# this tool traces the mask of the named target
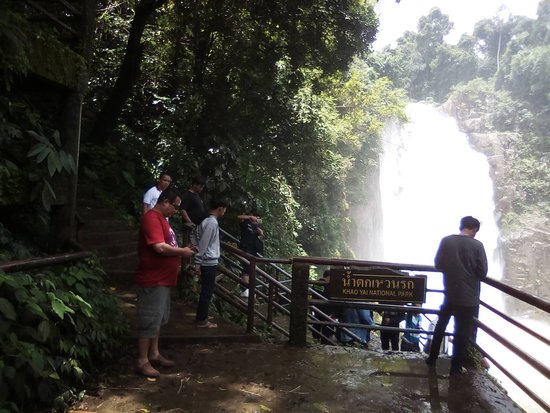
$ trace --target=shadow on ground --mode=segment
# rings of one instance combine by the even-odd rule
[[[137,412],[235,413],[272,412],[276,413],[397,412],[522,412],[485,373],[469,373],[456,377],[448,377],[449,359],[440,360],[436,370],[427,368],[421,354],[409,353],[385,353],[360,349],[326,346],[294,347],[283,344],[251,343],[200,344],[180,345],[171,343],[164,353],[176,361],[176,368],[162,371],[160,379],[147,379],[133,373],[135,359],[129,356],[122,359],[98,387],[89,389],[86,398],[74,409],[100,413]]]
[[[245,333],[244,327],[233,324],[214,314],[219,329],[197,329],[194,324],[194,305],[174,296],[170,322],[161,334],[161,348],[165,356],[176,361],[175,368],[162,370],[160,379],[148,379],[134,373],[136,350],[135,337],[127,342],[127,354],[95,385],[89,384],[85,398],[73,407],[73,412],[118,413],[151,413],[160,412],[183,413],[298,413],[434,412],[519,413],[523,411],[512,402],[503,390],[492,382],[486,372],[472,372],[456,377],[448,377],[449,361],[446,357],[438,361],[437,369],[428,368],[421,353],[389,353],[379,350],[379,337],[374,333],[370,351],[358,348],[315,345],[305,348],[284,344],[262,343],[257,335]],[[123,301],[123,310],[131,322],[135,321],[135,295],[131,289],[118,287],[115,292]]]

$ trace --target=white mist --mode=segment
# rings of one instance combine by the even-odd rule
[[[498,279],[503,275],[498,247],[499,232],[495,219],[493,186],[489,173],[489,165],[485,156],[471,147],[465,134],[459,131],[455,120],[439,109],[425,103],[414,103],[407,106],[407,112],[410,122],[404,125],[388,125],[383,137],[383,153],[380,166],[380,200],[382,212],[381,227],[382,237],[375,237],[371,234],[372,239],[382,239],[382,248],[365,252],[357,258],[378,261],[433,265],[433,261],[440,239],[447,235],[459,232],[459,221],[463,216],[471,215],[481,220],[481,228],[476,238],[484,244],[489,262],[489,276]],[[513,385],[497,370],[493,367],[490,372],[503,381],[511,396],[529,412],[543,411]],[[511,362],[513,358],[484,333],[480,331],[477,338],[480,345],[490,352],[496,351],[507,360]],[[494,288],[484,285],[481,294],[482,300],[505,312],[500,295]],[[500,326],[510,332],[514,331],[496,319],[487,310],[481,309],[480,320],[494,327]],[[428,293],[426,307],[438,308],[442,300],[442,294]],[[428,288],[442,289],[441,277],[429,277]],[[512,362],[514,366],[522,362]],[[530,379],[521,377],[523,381]],[[536,387],[536,383],[529,384]]]

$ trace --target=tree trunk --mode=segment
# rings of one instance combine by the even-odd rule
[[[104,105],[94,124],[91,134],[91,139],[97,143],[104,143],[108,141],[116,125],[123,107],[140,75],[140,68],[143,51],[143,47],[141,40],[147,21],[156,10],[169,0],[141,0],[136,8],[134,18],[132,22],[124,59],[121,65],[117,79],[110,95]]]

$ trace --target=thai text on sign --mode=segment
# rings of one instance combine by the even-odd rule
[[[331,299],[344,299],[364,301],[387,301],[407,303],[424,303],[426,294],[426,285],[427,277],[424,275],[417,275],[413,276],[405,275],[381,275],[362,272],[361,270],[331,270],[329,293]]]

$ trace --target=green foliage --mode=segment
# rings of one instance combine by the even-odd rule
[[[114,357],[120,350],[120,339],[127,331],[127,325],[121,314],[118,302],[104,287],[104,273],[90,261],[63,268],[56,267],[43,271],[7,274],[0,271],[0,352],[2,356],[0,364],[0,407],[11,409],[17,406],[20,411],[29,411],[43,406],[67,407],[64,399],[74,394],[74,387],[83,381],[86,376]]]
[[[428,15],[423,17],[419,20],[417,32],[407,32],[398,41],[397,47],[393,49],[387,48],[377,59],[382,74],[387,75],[399,87],[406,89],[410,97],[418,100],[430,98],[440,102],[444,100],[453,86],[459,82],[472,79],[476,75],[477,62],[473,50],[465,50],[459,47],[446,44],[443,39],[449,33],[453,25],[448,16],[444,14],[437,8],[433,8]]]
[[[0,0],[0,82],[5,89],[9,90],[13,81],[18,77],[23,76],[27,72],[29,63],[27,53],[28,44],[26,35],[21,28],[22,18],[10,10],[8,0]]]
[[[54,180],[61,176],[76,173],[76,168],[74,158],[62,149],[62,144],[59,131],[49,128],[36,107],[24,98],[18,97],[14,100],[3,96],[0,100],[0,141],[2,145],[0,151],[0,205],[22,204],[32,202],[39,202],[44,211],[49,211],[57,196],[54,186]]]
[[[99,146],[88,143],[83,143],[80,154],[82,164],[79,177],[81,188],[91,191],[94,198],[113,208],[118,212],[118,216],[125,217],[130,224],[135,224],[136,218],[141,214],[143,193],[153,184],[158,176],[158,171],[150,171],[140,158],[140,154],[137,148],[129,146],[127,140]],[[142,182],[146,189],[139,188],[136,182]]]
[[[235,233],[237,220],[231,218],[254,204],[263,210],[265,221],[267,251],[274,255],[291,255],[305,253],[351,255],[345,241],[349,224],[346,192],[356,192],[347,186],[348,180],[355,185],[365,173],[360,163],[372,164],[377,152],[376,134],[382,127],[384,120],[377,117],[386,99],[393,103],[390,84],[372,86],[373,98],[367,88],[355,90],[366,79],[375,82],[373,74],[356,76],[345,89],[352,95],[354,110],[342,108],[346,95],[338,88],[346,83],[346,70],[355,55],[363,55],[374,38],[376,19],[373,8],[361,1],[337,2],[313,1],[295,2],[277,1],[259,6],[253,3],[214,3],[202,0],[167,3],[143,34],[142,78],[123,111],[115,138],[122,144],[111,144],[118,152],[115,157],[101,155],[106,149],[86,144],[81,159],[85,174],[107,188],[107,177],[117,176],[112,167],[119,167],[136,178],[136,193],[124,199],[137,200],[153,180],[138,172],[168,170],[178,187],[186,187],[191,177],[198,174],[209,177],[204,198],[223,197],[231,200],[231,208],[224,221]],[[84,125],[86,130],[114,82],[112,74],[125,50],[126,33],[131,24],[132,8],[126,4],[108,1],[98,27],[99,46],[96,52]],[[128,158],[139,159],[133,168],[126,168],[125,153],[129,152]],[[368,109],[360,110],[358,105],[368,105]],[[349,180],[352,169],[355,177]]]
[[[548,74],[550,71],[550,47],[546,45],[523,50],[516,54],[512,59],[510,69],[508,85],[514,96],[519,99],[528,102],[536,108],[544,108],[550,106],[550,81]]]

